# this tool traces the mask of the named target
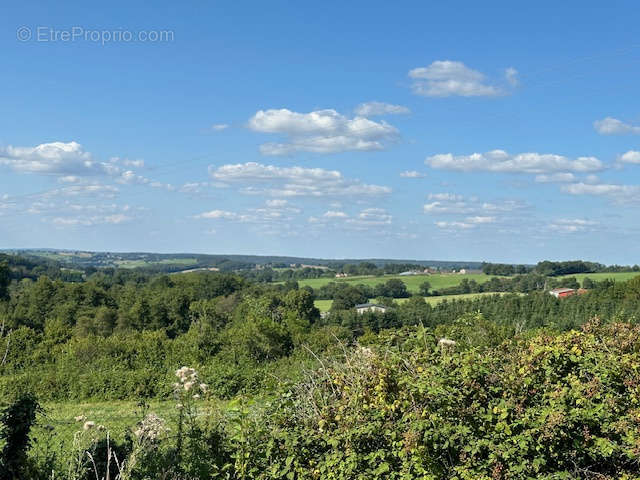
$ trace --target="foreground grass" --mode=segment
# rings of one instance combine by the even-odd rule
[[[58,467],[66,468],[72,461],[75,453],[74,440],[78,433],[83,430],[84,420],[76,422],[75,418],[82,416],[98,425],[104,426],[109,433],[109,437],[115,442],[122,442],[140,420],[148,413],[154,413],[164,419],[170,424],[176,424],[178,413],[175,400],[151,400],[147,404],[134,401],[96,401],[79,403],[75,402],[48,402],[43,404],[43,413],[39,415],[37,424],[33,431],[33,445],[30,455],[35,458],[43,458],[54,452],[57,459]],[[201,414],[206,415],[210,412],[224,408],[227,402],[213,399],[204,401],[200,404]]]

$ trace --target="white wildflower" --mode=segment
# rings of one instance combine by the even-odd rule
[[[200,397],[200,395],[198,394],[194,394],[193,397],[195,399],[199,399]]]
[[[89,430],[95,427],[95,422],[91,421],[86,421],[83,426],[84,431],[85,430]]]
[[[200,390],[204,393],[207,393],[208,387],[208,385],[204,383],[200,383],[199,386]]]
[[[168,431],[164,420],[155,414],[150,412],[138,425],[138,428],[134,431],[134,435],[141,441],[145,441],[153,443],[157,441],[162,435]]]
[[[74,417],[74,419],[77,422],[83,422],[87,419],[86,418],[84,415],[81,415]]]

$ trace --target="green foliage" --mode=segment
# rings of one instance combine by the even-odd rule
[[[637,478],[640,425],[637,420],[640,392],[638,327],[620,324],[602,326],[587,324],[583,330],[558,335],[540,334],[528,340],[515,340],[495,349],[442,352],[434,347],[418,346],[408,352],[397,347],[384,351],[360,348],[351,354],[347,362],[331,365],[298,390],[281,398],[269,415],[274,419],[267,451],[268,471],[260,478],[467,479]]]
[[[31,474],[30,467],[27,456],[28,450],[31,444],[30,432],[35,422],[37,413],[40,409],[40,405],[32,394],[23,394],[18,398],[0,414],[0,447],[0,480],[15,480],[23,478],[29,478]]]

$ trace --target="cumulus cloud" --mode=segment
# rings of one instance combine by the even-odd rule
[[[404,106],[375,101],[370,102],[366,102],[359,105],[354,109],[354,113],[359,116],[367,117],[391,114],[410,114],[410,109]]]
[[[597,132],[603,135],[635,134],[640,134],[640,126],[635,126],[624,122],[618,119],[611,117],[606,117],[605,119],[594,121],[594,127]]]
[[[272,142],[261,145],[260,150],[265,155],[285,155],[301,152],[310,152],[324,154],[352,151],[372,151],[385,149],[388,143],[397,137],[398,133],[396,128],[383,121],[376,122],[361,116],[349,118],[332,109],[321,110],[304,113],[293,112],[287,109],[259,110],[249,121],[248,127],[256,132],[279,134],[285,136],[286,140],[280,143]]]
[[[113,157],[107,162],[101,162],[94,159],[92,154],[84,149],[82,145],[76,142],[54,142],[41,144],[34,147],[18,147],[10,146],[0,149],[0,166],[4,165],[19,173],[25,173],[57,176],[60,183],[81,183],[92,177],[110,177],[123,184],[150,184],[149,180],[137,174],[131,169],[144,167],[144,161],[125,159]]]
[[[409,77],[413,80],[412,89],[415,94],[423,96],[434,97],[462,96],[467,97],[480,96],[493,97],[508,94],[505,89],[488,82],[484,74],[468,67],[463,62],[446,60],[444,61],[435,61],[427,67],[415,68],[409,71]],[[511,67],[505,70],[505,80],[512,86],[517,85],[517,71]]]
[[[640,202],[640,186],[634,185],[607,184],[601,183],[594,183],[590,184],[581,182],[565,185],[562,188],[563,191],[572,195],[589,195],[606,197],[617,203],[636,203]]]
[[[319,168],[291,167],[281,167],[253,162],[248,162],[243,164],[230,164],[217,167],[210,167],[209,171],[212,178],[217,181],[230,184],[242,184],[241,192],[247,194],[258,194],[279,197],[307,196],[312,197],[339,196],[379,196],[391,193],[390,187],[365,184],[357,180],[347,179],[338,171]]]
[[[635,151],[631,150],[619,156],[619,162],[623,163],[634,164],[640,164],[640,151]]]
[[[56,175],[91,174],[102,173],[99,164],[92,159],[92,155],[88,152],[78,143],[73,141],[68,143],[60,142],[45,143],[32,147],[18,147],[10,146],[0,149],[0,165],[6,165],[16,172],[23,173],[51,174]]]
[[[425,163],[433,168],[466,172],[475,171],[481,171],[507,173],[545,174],[561,172],[565,173],[576,172],[582,173],[599,171],[604,168],[603,163],[595,157],[579,157],[572,159],[561,155],[551,154],[542,154],[533,152],[523,153],[513,155],[503,150],[494,150],[486,153],[474,153],[470,155],[454,155],[450,153],[434,155],[426,158]]]
[[[426,177],[426,174],[413,170],[407,170],[400,173],[400,177],[407,178],[422,178]]]

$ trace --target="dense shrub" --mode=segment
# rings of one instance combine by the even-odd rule
[[[266,447],[268,470],[259,478],[388,479],[464,479],[639,478],[640,445],[640,328],[624,324],[600,325],[589,322],[582,330],[559,334],[540,333],[529,340],[513,340],[493,349],[442,351],[424,335],[425,345],[413,339],[414,348],[404,352],[396,332],[390,334],[396,339],[384,348],[359,348],[343,362],[326,367],[292,394],[284,395],[269,414],[272,425]]]

